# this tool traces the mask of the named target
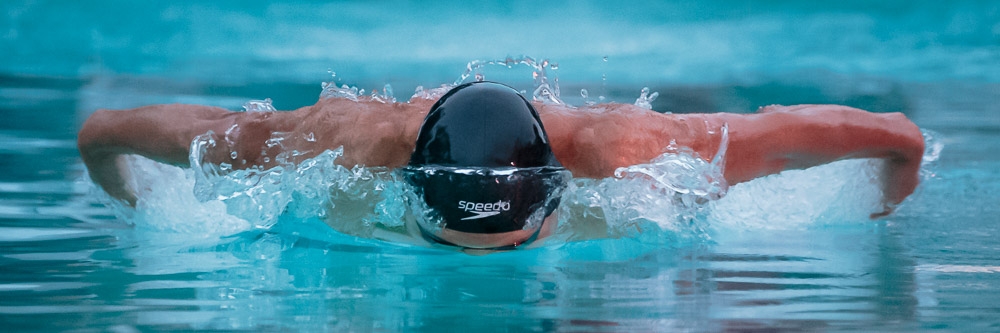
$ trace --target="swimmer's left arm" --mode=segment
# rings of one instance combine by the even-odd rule
[[[891,212],[891,206],[899,203],[914,191],[919,182],[919,172],[924,149],[923,136],[918,126],[901,113],[874,113],[841,105],[800,105],[796,106],[771,106],[755,114],[740,115],[728,114],[714,114],[715,122],[730,124],[730,143],[726,166],[727,181],[731,177],[737,182],[790,169],[802,169],[839,160],[855,158],[879,158],[887,162],[880,178],[886,203],[886,213]]]
[[[544,105],[538,107],[554,151],[561,162],[577,176],[597,178],[610,177],[617,168],[647,162],[663,153],[669,144],[690,148],[706,159],[711,159],[718,150],[721,142],[720,129],[727,124],[729,132],[728,151],[725,157],[724,176],[731,185],[790,169],[800,169],[849,158],[881,158],[887,161],[881,180],[887,204],[899,203],[914,190],[919,181],[919,171],[923,150],[923,137],[918,127],[900,113],[873,113],[840,105],[771,106],[755,114],[662,114],[630,105],[606,104],[578,109]]]

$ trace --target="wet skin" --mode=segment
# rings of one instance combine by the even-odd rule
[[[919,171],[924,145],[920,129],[901,113],[873,113],[840,105],[767,106],[752,114],[705,113],[701,114],[664,114],[625,104],[605,104],[578,108],[535,103],[556,157],[576,177],[600,178],[612,176],[616,168],[647,162],[662,153],[671,142],[690,148],[706,159],[713,157],[721,144],[719,131],[725,124],[729,132],[728,152],[725,156],[724,176],[731,185],[789,169],[799,169],[850,158],[881,158],[887,161],[881,179],[886,209],[875,215],[888,214],[894,205],[913,192],[919,181]],[[284,149],[304,150],[306,159],[327,149],[344,148],[344,156],[336,161],[345,166],[363,165],[396,168],[406,165],[413,149],[418,130],[433,100],[416,99],[406,103],[356,102],[344,99],[325,99],[290,112],[233,112],[217,107],[177,104],[147,106],[123,111],[97,110],[85,123],[77,138],[80,152],[93,180],[112,196],[134,205],[136,197],[123,181],[123,173],[129,172],[119,157],[126,154],[138,154],[159,162],[186,167],[192,138],[210,131],[219,134],[238,127],[233,148],[241,158],[234,160],[225,152],[207,158],[211,161],[233,163],[235,167],[267,166],[276,162],[264,160],[263,156],[275,156],[278,152],[261,149],[275,131],[302,135],[312,134],[314,141],[296,140],[286,142]]]

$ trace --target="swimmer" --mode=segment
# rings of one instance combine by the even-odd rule
[[[187,166],[192,139],[207,132],[224,133],[236,126],[240,130],[233,143],[235,152],[240,158],[237,168],[274,165],[275,161],[265,158],[262,148],[274,132],[313,134],[314,141],[287,144],[284,149],[315,153],[343,147],[343,155],[336,163],[349,167],[357,165],[399,168],[435,221],[418,222],[419,234],[430,242],[467,248],[498,249],[518,247],[551,233],[553,213],[569,171],[573,177],[603,178],[612,176],[617,168],[645,163],[665,152],[669,144],[687,147],[703,157],[714,156],[721,146],[718,130],[728,125],[729,139],[723,174],[730,185],[791,169],[800,169],[849,158],[880,158],[887,161],[880,177],[885,209],[872,217],[888,214],[917,187],[924,144],[920,129],[901,113],[874,113],[839,105],[766,106],[751,114],[664,114],[625,104],[604,104],[577,108],[530,102],[510,87],[494,82],[475,82],[457,86],[435,102],[416,98],[404,104],[328,98],[290,112],[233,112],[217,107],[175,104],[147,106],[125,111],[97,110],[84,124],[78,136],[79,151],[93,181],[111,196],[134,206],[138,198],[125,182],[123,155],[134,154],[176,166]],[[214,163],[233,163],[228,155],[207,157]]]

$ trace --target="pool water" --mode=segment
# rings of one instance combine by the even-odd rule
[[[501,3],[461,6],[392,3],[387,6],[360,3],[259,5],[223,2],[211,5],[7,2],[0,30],[0,109],[0,322],[6,331],[615,331],[991,331],[1000,329],[1000,237],[1000,24],[1000,6],[986,2],[840,2],[826,5],[768,2],[651,3],[628,9],[588,2],[552,3],[547,9]],[[537,248],[478,256],[334,231],[323,218],[348,223],[393,223],[387,216],[335,210],[309,215],[302,198],[257,211],[216,200],[198,200],[196,173],[140,160],[133,163],[151,192],[147,205],[131,211],[111,206],[87,178],[74,141],[81,122],[94,110],[176,102],[216,105],[237,110],[249,100],[271,98],[279,110],[315,103],[327,81],[384,93],[387,82],[402,100],[419,85],[429,88],[456,81],[472,60],[488,61],[522,53],[559,63],[544,74],[570,105],[607,101],[634,103],[644,86],[658,93],[652,109],[675,112],[714,111],[749,112],[766,104],[837,103],[878,111],[904,112],[943,148],[923,170],[923,184],[891,215],[874,221],[867,218],[879,194],[871,180],[878,165],[870,161],[844,161],[735,185],[723,199],[682,206],[648,192],[657,185],[633,179],[577,180],[561,210],[564,238]],[[533,67],[488,65],[475,73],[532,92],[538,84]],[[593,24],[570,31],[581,18]],[[364,194],[365,184],[347,187]]]

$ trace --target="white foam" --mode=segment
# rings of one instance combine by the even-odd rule
[[[599,180],[574,179],[564,193],[559,210],[559,225],[554,238],[566,240],[625,237],[653,243],[675,243],[679,241],[706,239],[714,232],[769,229],[793,229],[834,224],[871,222],[870,215],[880,211],[882,194],[877,181],[882,165],[881,160],[846,160],[802,170],[793,170],[728,187],[721,176],[725,150],[724,145],[710,163],[686,148],[672,148],[649,163],[619,169],[614,177]],[[301,160],[301,152],[284,150],[273,159],[279,164],[268,169],[256,168],[234,170],[231,166],[203,162],[206,153],[228,153],[229,136],[218,141],[210,132],[192,143],[192,169],[183,169],[158,163],[138,156],[130,157],[130,183],[139,198],[135,209],[114,204],[117,214],[141,230],[191,235],[198,239],[215,239],[255,228],[269,229],[284,215],[298,219],[323,218],[333,229],[355,236],[372,237],[376,229],[401,228],[406,215],[414,209],[407,188],[396,173],[385,168],[345,167],[335,164],[343,149],[325,151],[314,157]],[[927,133],[926,169],[941,151],[941,144],[933,133]],[[271,140],[277,145],[300,139],[287,133],[275,133]],[[727,132],[724,127],[720,134],[724,144]]]
[[[671,155],[656,163],[627,168],[622,177],[597,180],[576,179],[565,192],[561,208],[560,237],[569,240],[614,237],[634,237],[653,242],[674,241],[678,238],[706,237],[705,227],[721,230],[800,228],[843,221],[866,222],[878,206],[881,194],[874,180],[879,163],[866,160],[842,161],[805,170],[788,171],[730,187],[728,193],[719,200],[712,200],[724,190],[703,176],[708,163],[689,155]],[[339,230],[358,235],[368,235],[378,225],[390,228],[401,226],[406,205],[403,184],[389,173],[360,168],[347,169],[332,163],[337,155],[333,153],[304,161],[293,171],[258,173],[233,173],[210,179],[199,187],[227,184],[233,192],[203,201],[196,198],[194,171],[165,165],[140,157],[131,159],[133,179],[140,198],[135,209],[119,208],[120,215],[140,229],[196,235],[202,238],[216,238],[252,229],[271,227],[282,214],[293,214],[298,218],[325,217]],[[702,181],[698,185],[705,189],[696,191],[691,184],[667,184],[664,180],[648,176],[651,172]],[[278,177],[277,180],[234,182],[248,177]],[[692,171],[690,163],[698,161],[703,164]]]
[[[193,191],[195,181],[193,171],[156,162],[140,156],[129,156],[130,173],[129,184],[136,192],[138,200],[134,209],[113,202],[117,214],[140,230],[163,231],[192,235],[202,238],[216,238],[233,234],[250,229],[251,225],[245,220],[227,213],[225,204],[219,200],[200,201],[195,198]]]
[[[791,170],[732,186],[726,196],[712,203],[708,218],[711,224],[718,230],[799,228],[824,224],[849,222],[864,223],[871,221],[869,216],[880,209],[882,194],[876,181],[881,162],[874,160],[845,160],[802,170]]]

